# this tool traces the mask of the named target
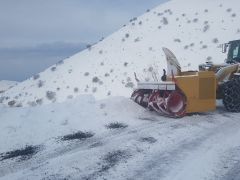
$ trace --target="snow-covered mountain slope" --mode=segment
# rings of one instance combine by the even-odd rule
[[[0,80],[0,93],[2,93],[7,90],[17,85],[19,83],[14,81]]]
[[[135,82],[133,73],[136,72],[139,78],[147,80],[151,78],[151,71],[155,68],[160,73],[162,73],[162,68],[166,68],[165,58],[161,47],[166,47],[172,50],[178,58],[184,70],[190,70],[197,69],[199,63],[204,63],[207,59],[216,62],[223,62],[226,55],[221,53],[221,49],[218,48],[219,44],[230,40],[239,39],[240,31],[240,14],[239,0],[231,0],[227,1],[223,0],[173,0],[148,11],[138,18],[134,18],[127,25],[103,40],[83,51],[47,69],[43,72],[29,79],[8,91],[4,95],[4,104],[14,104],[19,106],[26,105],[47,104],[51,102],[61,102],[67,99],[76,97],[81,94],[92,94],[98,99],[105,98],[109,96],[124,96],[129,97],[134,86]]]

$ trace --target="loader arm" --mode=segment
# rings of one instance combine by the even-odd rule
[[[231,79],[234,73],[238,72],[240,67],[239,68],[239,64],[233,64],[235,65],[231,65],[221,68],[216,74],[217,83],[224,82],[222,81],[227,80]]]

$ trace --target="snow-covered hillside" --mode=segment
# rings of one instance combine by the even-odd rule
[[[2,93],[7,90],[17,85],[18,83],[19,82],[12,81],[0,80],[0,93]]]
[[[148,11],[140,17],[131,19],[129,23],[118,31],[103,40],[83,51],[47,69],[43,72],[35,76],[13,88],[3,95],[10,98],[4,99],[5,104],[14,100],[17,105],[26,105],[47,104],[51,102],[61,102],[75,97],[81,94],[93,94],[96,98],[101,99],[110,96],[117,96],[119,95],[129,97],[135,84],[133,73],[136,72],[139,78],[148,80],[152,71],[152,67],[157,68],[158,72],[162,73],[162,68],[165,68],[165,58],[161,47],[168,47],[174,52],[185,70],[193,69],[197,69],[199,63],[204,63],[207,59],[216,62],[224,62],[225,56],[218,47],[220,43],[228,42],[230,40],[239,39],[240,31],[240,19],[238,1],[234,0],[225,1],[223,0],[173,0]]]

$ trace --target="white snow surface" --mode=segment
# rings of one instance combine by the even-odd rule
[[[41,72],[37,78],[31,78],[6,92],[3,96],[11,98],[4,101],[4,105],[15,99],[19,103],[25,106],[36,104],[36,100],[42,99],[42,103],[47,104],[52,102],[62,102],[70,98],[74,98],[82,94],[93,94],[96,99],[103,99],[109,96],[122,96],[129,97],[132,91],[132,86],[136,84],[134,76],[135,71],[140,79],[148,79],[152,77],[149,71],[152,67],[162,74],[162,69],[166,67],[165,58],[161,47],[166,47],[172,50],[178,59],[184,71],[185,70],[194,70],[198,69],[198,65],[209,59],[217,63],[221,63],[226,59],[226,54],[222,54],[219,45],[232,40],[239,39],[240,31],[240,14],[239,0],[231,0],[227,1],[221,0],[173,0],[166,3],[162,4],[137,18],[103,40],[97,43],[90,48],[78,53],[67,59]],[[50,99],[46,98],[46,91],[56,92],[55,98]]]
[[[15,81],[0,80],[0,93],[1,93],[17,85],[19,83]]]
[[[149,67],[157,68],[161,73],[161,68],[165,67],[165,58],[161,49],[163,46],[172,49],[184,69],[197,69],[198,64],[204,62],[208,56],[212,56],[212,61],[222,63],[226,55],[220,53],[219,44],[238,38],[240,31],[238,13],[240,9],[239,2],[235,0],[224,1],[218,0],[173,0],[153,9],[141,16],[131,23],[92,47],[71,57],[22,83],[6,91],[0,98],[9,97],[0,106],[0,180],[19,180],[32,179],[41,180],[45,179],[56,180],[62,179],[117,180],[129,179],[146,180],[240,180],[240,122],[239,113],[226,112],[221,102],[217,101],[217,110],[213,112],[200,113],[192,114],[180,119],[173,119],[160,116],[156,113],[143,108],[129,99],[132,89],[125,87],[126,83],[134,82],[133,71],[142,79],[152,76],[148,71]],[[17,105],[22,107],[7,107],[7,102],[15,100]],[[162,18],[167,17],[168,24],[163,25]],[[203,29],[207,24],[209,28],[205,33]],[[101,80],[95,79],[96,83],[91,80],[96,76]],[[79,139],[69,139],[77,135]],[[45,92],[50,91],[47,98]],[[86,71],[90,74],[85,76]],[[38,103],[43,105],[34,106]],[[183,48],[188,45],[187,49]]]
[[[231,179],[238,180],[240,176],[239,172],[240,162],[240,128],[239,113],[226,113],[220,103],[216,112],[197,114],[178,119],[174,119],[162,117],[139,106],[127,98],[123,97],[114,97],[103,100],[95,100],[93,96],[82,96],[66,102],[35,107],[21,108],[14,108],[0,107],[0,178],[5,180],[40,179],[110,179],[149,179],[156,180],[160,179],[173,180],[222,180]],[[5,159],[12,151],[21,150],[28,146],[38,147],[35,153],[28,156],[19,156]],[[93,136],[85,139],[63,140],[63,136],[79,132],[92,133]],[[111,123],[120,124],[123,128],[108,128]]]

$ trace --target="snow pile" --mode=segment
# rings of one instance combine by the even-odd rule
[[[227,42],[239,38],[240,30],[240,16],[238,13],[240,10],[239,1],[235,0],[224,1],[222,0],[172,0],[151,10],[147,10],[146,13],[139,17],[131,19],[130,22],[118,31],[94,45],[90,46],[85,50],[67,59],[58,63],[11,89],[4,94],[4,104],[14,101],[19,106],[46,104],[53,102],[60,102],[77,97],[81,94],[93,94],[95,98],[100,99],[110,96],[122,96],[129,97],[135,84],[133,72],[136,72],[139,79],[147,80],[151,80],[151,73],[155,68],[161,74],[166,65],[162,47],[166,47],[172,50],[178,59],[184,70],[193,70],[198,68],[198,64],[203,63],[207,60],[211,60],[220,63],[224,61],[226,55],[221,53],[221,49],[219,49],[219,44]]]

